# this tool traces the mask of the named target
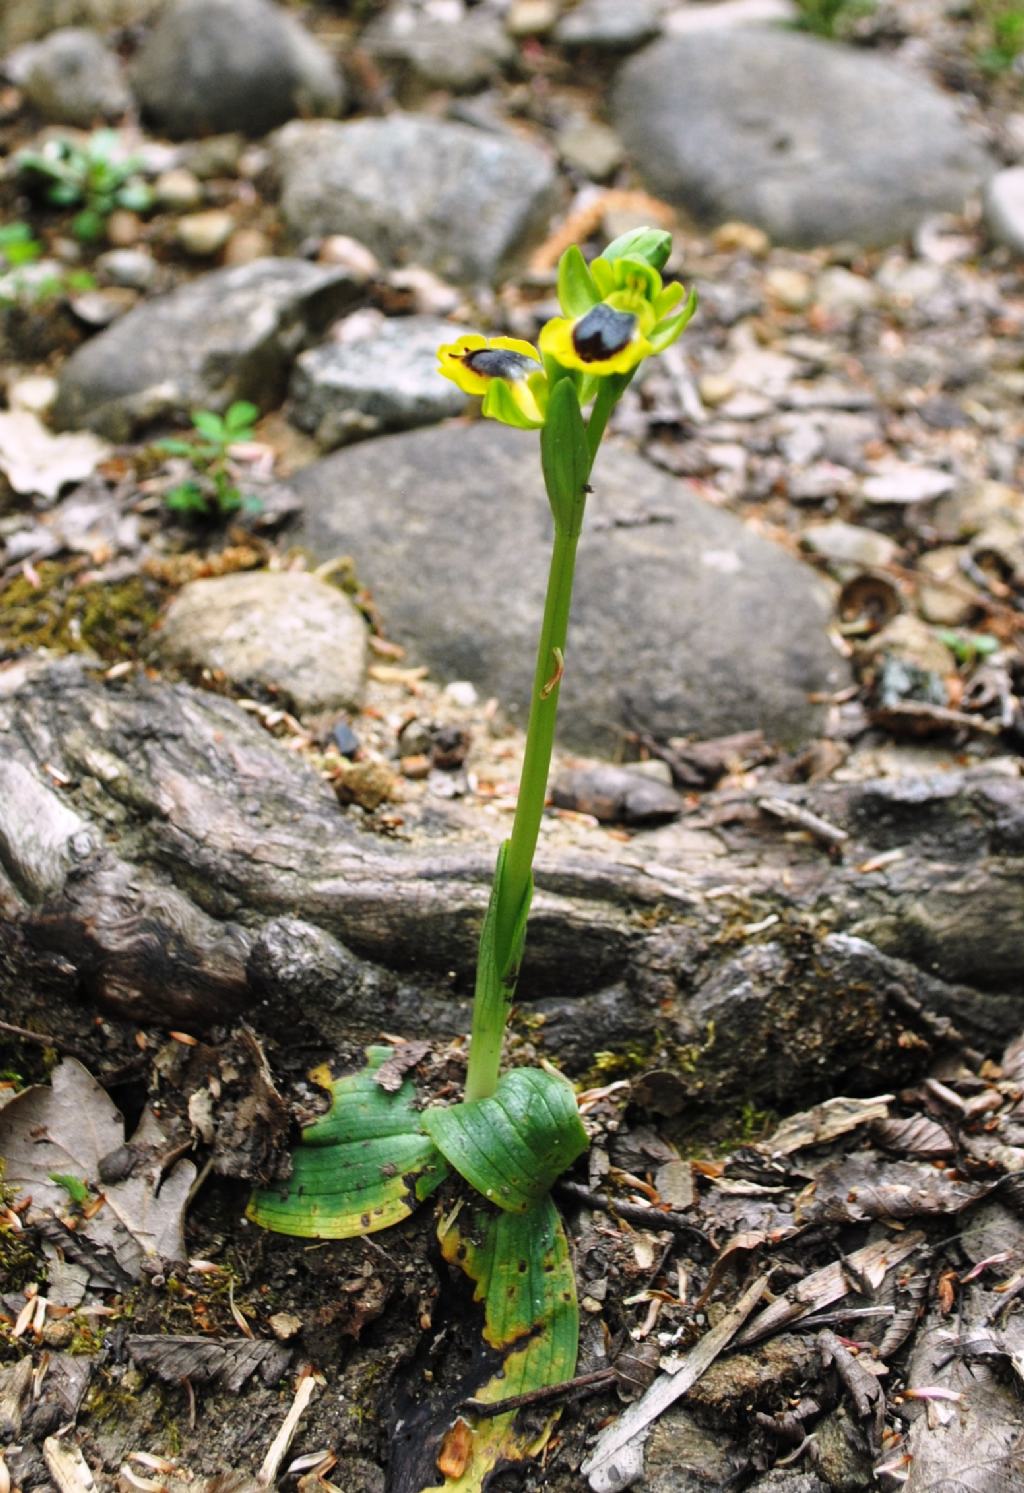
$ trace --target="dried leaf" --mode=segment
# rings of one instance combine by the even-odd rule
[[[912,1162],[885,1162],[874,1152],[864,1152],[849,1156],[827,1166],[796,1199],[795,1216],[797,1223],[852,1223],[881,1218],[904,1219],[930,1215],[955,1213],[981,1197],[990,1189],[991,1184],[975,1185],[964,1183],[930,1166]]]
[[[124,1119],[104,1090],[79,1062],[67,1057],[52,1073],[51,1084],[27,1088],[0,1112],[0,1153],[6,1158],[6,1182],[31,1195],[35,1214],[47,1210],[60,1216],[68,1208],[65,1188],[51,1180],[51,1173],[72,1174],[87,1182],[105,1204],[78,1228],[78,1235],[111,1252],[118,1265],[132,1280],[139,1278],[143,1257],[184,1258],[183,1213],[196,1170],[190,1162],[181,1161],[162,1179],[159,1155],[168,1142],[150,1109],[145,1111],[131,1143],[147,1159],[122,1180],[109,1185],[100,1180],[100,1161],[125,1143]]]
[[[806,1147],[822,1145],[867,1123],[887,1118],[894,1095],[886,1094],[871,1098],[836,1097],[784,1120],[772,1135],[757,1145],[756,1149],[772,1154],[787,1155]]]
[[[888,1150],[931,1159],[938,1159],[954,1156],[956,1148],[945,1128],[927,1116],[918,1115],[903,1119],[894,1118],[885,1120],[873,1126],[872,1135],[876,1142]]]
[[[416,1067],[429,1051],[431,1044],[426,1041],[407,1041],[396,1046],[391,1055],[379,1066],[374,1074],[375,1082],[388,1093],[395,1093],[400,1089],[406,1074]]]
[[[84,432],[52,435],[32,413],[17,410],[0,414],[0,469],[15,492],[27,495],[35,495],[54,500],[65,485],[86,480],[110,453],[111,448],[92,433]]]

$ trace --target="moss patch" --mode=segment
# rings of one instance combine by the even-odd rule
[[[136,576],[117,582],[84,581],[83,561],[69,562],[45,562],[37,568],[39,586],[20,574],[0,590],[0,657],[43,647],[60,653],[89,651],[110,662],[136,657],[140,644],[156,620],[165,593],[155,580]]]

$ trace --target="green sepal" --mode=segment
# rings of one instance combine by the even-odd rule
[[[574,244],[567,249],[559,261],[557,286],[559,303],[564,314],[571,318],[579,318],[602,300],[579,247]]]
[[[556,525],[569,536],[580,533],[592,461],[575,382],[562,378],[550,391],[546,420],[541,437],[541,457],[543,473],[550,504]]]
[[[668,260],[672,247],[672,237],[667,231],[648,227],[641,227],[618,236],[602,252],[602,258],[611,262],[626,256],[642,259],[654,269],[660,271]]]
[[[275,1232],[309,1238],[352,1238],[379,1231],[411,1215],[418,1203],[431,1194],[448,1173],[447,1165],[422,1127],[423,1113],[414,1109],[415,1089],[409,1079],[394,1093],[388,1092],[373,1076],[394,1050],[383,1045],[367,1048],[368,1066],[356,1073],[324,1084],[332,1094],[331,1110],[304,1129],[293,1157],[293,1175],[280,1185],[255,1190],[246,1212],[250,1220]]]
[[[485,417],[495,419],[504,424],[522,429],[540,429],[540,423],[530,418],[519,405],[507,380],[495,376],[490,382],[482,404],[482,412]]]
[[[556,1179],[589,1145],[570,1082],[551,1069],[517,1068],[503,1075],[491,1097],[467,1101],[446,1109],[432,1108],[422,1113],[423,1126],[447,1161],[476,1191],[499,1208],[516,1213],[528,1212],[547,1194]]]
[[[656,321],[660,321],[670,314],[685,294],[684,287],[680,282],[674,281],[664,288],[654,299],[652,303]]]
[[[659,353],[676,341],[691,319],[697,307],[697,290],[692,290],[681,312],[659,322],[647,336],[654,353]]]
[[[482,1208],[452,1212],[439,1225],[438,1236],[444,1258],[468,1276],[475,1286],[474,1301],[484,1303],[483,1338],[503,1357],[500,1366],[472,1398],[488,1405],[571,1379],[576,1370],[579,1336],[579,1313],[573,1269],[564,1228],[552,1201],[546,1197],[537,1207],[521,1216]],[[468,1409],[462,1412],[471,1436],[463,1469],[423,1493],[479,1493],[496,1465],[538,1455],[550,1437],[560,1411],[546,1415],[538,1430],[537,1416],[514,1411],[479,1419]]]

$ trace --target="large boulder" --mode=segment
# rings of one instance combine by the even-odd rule
[[[849,676],[826,636],[831,603],[811,570],[631,452],[613,444],[601,453],[582,543],[560,715],[561,739],[583,748],[616,751],[626,730],[638,728],[663,737],[692,732],[707,736],[756,727],[789,744],[813,734],[822,716],[808,696],[840,687]],[[291,481],[306,509],[301,540],[319,560],[350,553],[394,636],[443,677],[469,680],[523,714],[528,703],[550,546],[550,516],[541,480],[535,441],[516,431],[481,422],[469,427],[449,425],[361,443],[305,468]]]
[[[352,303],[359,291],[345,270],[298,260],[270,258],[206,274],[163,296],[146,301],[78,349],[62,367],[53,418],[60,428],[90,427],[114,440],[127,440],[136,430],[158,419],[182,416],[198,408],[224,409],[235,399],[249,399],[264,408],[280,399],[291,361],[303,346]]]
[[[535,146],[509,135],[487,133],[469,126],[398,113],[387,118],[344,123],[295,121],[275,135],[274,154],[282,185],[281,210],[295,238],[343,233],[362,241],[384,262],[417,262],[461,283],[492,282],[532,234],[541,232],[557,201],[556,175],[550,159]]]
[[[297,115],[332,115],[341,112],[344,102],[343,81],[331,57],[295,19],[271,0],[171,0],[140,52],[133,73],[135,88],[147,117],[170,135],[184,139],[199,134],[239,131],[256,136],[268,132]]]
[[[959,119],[952,99],[894,63],[861,51],[783,30],[753,28],[664,38],[625,65],[614,93],[614,120],[650,188],[708,222],[737,218],[760,225],[777,241],[806,246],[848,239],[868,245],[898,241],[930,213],[961,209],[965,198],[982,185],[990,165]]]

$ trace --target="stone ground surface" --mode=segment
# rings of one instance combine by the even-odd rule
[[[545,994],[516,1038],[525,1060],[544,1039],[593,1086],[594,1149],[574,1176],[627,1207],[670,1202],[677,1233],[570,1204],[588,1369],[629,1336],[670,1356],[690,1347],[763,1261],[775,1294],[865,1242],[867,1223],[848,1211],[884,1182],[875,1231],[928,1234],[907,1271],[856,1304],[922,1322],[901,1348],[861,1316],[779,1336],[719,1364],[652,1431],[640,1490],[777,1492],[1016,1487],[1013,1281],[1024,1257],[1011,1174],[1021,1168],[1020,1053],[1000,1050],[1019,1003],[1020,765],[1024,749],[1024,319],[1021,60],[996,55],[990,8],[957,0],[877,0],[832,41],[796,33],[796,0],[385,0],[366,7],[231,0],[9,0],[0,7],[0,225],[24,224],[39,246],[22,265],[0,244],[0,694],[15,700],[48,655],[83,654],[91,696],[33,776],[28,736],[0,801],[0,935],[23,886],[67,871],[69,926],[34,904],[41,928],[68,951],[18,987],[39,1043],[0,1029],[0,1100],[49,1071],[43,1038],[73,1043],[132,1116],[155,1095],[177,1144],[214,1163],[188,1215],[186,1264],[133,1286],[134,1331],[245,1341],[239,1321],[327,1375],[290,1455],[334,1454],[324,1487],[400,1493],[409,1450],[394,1437],[427,1362],[444,1378],[448,1338],[423,1349],[441,1285],[426,1218],[386,1238],[311,1249],[239,1227],[248,1182],[316,1100],[303,1072],[326,1054],[304,1034],[301,991],[331,985],[337,1043],[351,1066],[350,1019],[391,1011],[436,1036],[459,1029],[486,856],[513,812],[547,523],[532,436],[458,418],[467,402],[424,369],[426,341],[472,329],[530,339],[556,310],[554,265],[567,242],[595,252],[615,233],[653,219],[674,229],[672,275],[697,288],[701,308],[681,343],[643,372],[620,405],[596,471],[569,656],[534,959]],[[127,1325],[61,1305],[73,1283],[0,1222],[0,1468],[22,1489],[87,1486],[58,1456],[76,1441],[101,1490],[159,1476],[173,1493],[214,1493],[220,1474],[245,1493],[291,1402],[292,1379],[185,1390],[120,1351]],[[792,1032],[776,1020],[795,984],[857,1012],[916,988],[934,1007],[886,1006],[877,1039],[899,1055],[887,1124],[786,1152],[762,1112],[797,1071],[822,1099],[844,1031],[819,1011]],[[103,975],[75,940],[139,939],[126,984],[177,957],[171,1000],[195,996],[188,941],[198,926],[214,944],[210,989],[245,980],[285,1101],[268,1098],[257,1049],[238,1025],[177,1033],[95,1012]],[[384,928],[368,961],[311,924],[351,892],[360,853],[419,868],[403,891],[408,921],[434,913],[443,866],[461,900],[426,979]],[[137,191],[102,209],[99,239],[76,239],[73,204],[50,203],[17,167],[18,152],[110,124]],[[623,1407],[608,1391],[568,1410],[544,1467],[504,1474],[500,1486],[576,1493],[593,1432]],[[744,1071],[725,1074],[699,1114],[677,1097],[724,1011]],[[244,844],[246,825],[297,823],[317,803],[315,844]],[[212,415],[243,399],[256,406],[236,440],[203,455]],[[429,1092],[454,1097],[463,1072],[458,1042],[425,1060]],[[637,1036],[679,1009],[681,1034],[652,1071]],[[216,470],[232,511],[189,519],[173,502],[190,482],[212,503]],[[261,867],[302,887],[308,906],[260,903]],[[147,701],[176,688],[181,713],[154,744]],[[592,976],[633,937],[646,949],[644,968]],[[587,916],[559,923],[577,876],[597,891]],[[108,886],[98,919],[75,928],[75,897]],[[171,766],[151,785],[130,765],[158,745]],[[694,865],[709,934],[697,936],[686,898]],[[49,1377],[32,1400],[18,1376],[48,1355]],[[1002,1189],[968,1212],[957,1188]],[[868,1350],[836,1359],[830,1330]],[[106,860],[84,862],[86,833],[104,840]],[[948,1037],[947,1019],[962,1020],[978,1050]],[[24,1316],[34,1280],[50,1303]],[[827,879],[828,917],[809,911]],[[176,1458],[171,1473],[131,1454]]]

